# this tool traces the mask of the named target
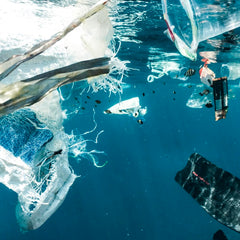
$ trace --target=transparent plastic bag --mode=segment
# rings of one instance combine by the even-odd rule
[[[195,61],[197,55],[196,54],[199,42],[200,42],[236,28],[240,27],[240,2],[234,0],[226,1],[204,0],[163,0],[162,2],[164,18],[167,24],[168,29],[166,33],[175,44],[181,54]]]

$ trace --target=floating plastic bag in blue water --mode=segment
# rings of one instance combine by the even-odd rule
[[[14,191],[18,194],[18,204],[16,210],[17,221],[23,231],[35,229],[41,226],[56,210],[62,203],[70,187],[73,183],[76,177],[69,166],[68,160],[67,135],[61,129],[60,125],[57,132],[55,128],[59,124],[57,120],[51,123],[49,115],[47,123],[38,119],[44,119],[44,113],[40,111],[41,108],[39,104],[37,113],[31,109],[22,109],[0,118],[0,182],[10,189]],[[45,100],[51,104],[47,106],[43,104],[45,111],[52,106],[57,110],[59,102],[57,92]],[[60,117],[55,115],[56,119]]]
[[[196,60],[198,44],[203,41],[239,27],[240,25],[240,1],[230,1],[200,0],[162,0],[163,12],[164,18],[167,24],[168,30],[165,32],[169,38],[173,41],[181,54],[193,60]]]
[[[82,151],[82,143],[84,147],[87,141],[71,143],[71,137],[66,134],[62,125],[63,121],[63,112],[60,105],[59,93],[54,90],[63,85],[78,80],[86,80],[87,84],[91,85],[94,91],[101,89],[108,89],[112,92],[121,92],[120,86],[125,65],[113,58],[110,63],[110,58],[115,56],[113,48],[109,48],[113,33],[112,25],[108,15],[108,10],[104,7],[108,1],[102,0],[95,0],[87,1],[87,4],[79,3],[74,6],[65,7],[61,10],[58,6],[56,9],[54,4],[43,6],[44,13],[41,17],[38,4],[26,1],[20,3],[16,0],[12,1],[7,0],[1,12],[0,22],[14,23],[0,37],[1,48],[5,51],[0,55],[5,61],[0,64],[1,95],[0,124],[0,182],[18,194],[18,204],[16,210],[16,217],[22,230],[26,231],[39,228],[57,209],[61,205],[76,177],[68,161],[68,153],[72,151],[70,144],[81,150],[79,156]],[[12,14],[15,9],[26,9],[26,11],[17,11],[20,15]],[[74,63],[80,61],[78,69],[73,69]],[[96,78],[99,74],[106,74],[110,72],[113,74]],[[90,69],[84,67],[89,61],[92,65]],[[28,61],[38,55],[36,62]],[[31,24],[26,28],[25,21]],[[71,23],[60,30],[67,22]],[[70,105],[68,110],[75,112]],[[29,109],[17,110],[28,106]],[[19,53],[15,53],[15,49],[20,49]],[[31,9],[29,17],[27,9]],[[114,77],[121,75],[119,79]],[[49,51],[45,52],[50,47]]]

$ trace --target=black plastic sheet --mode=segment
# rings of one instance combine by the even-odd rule
[[[190,157],[185,168],[177,173],[175,179],[183,188],[187,192],[213,217],[219,222],[236,231],[240,233],[240,179],[234,176],[230,173],[218,167],[198,154],[194,152]]]

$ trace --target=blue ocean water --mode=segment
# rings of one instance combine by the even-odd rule
[[[120,59],[129,61],[128,66],[129,70],[123,80],[130,86],[125,89],[121,98],[126,99],[138,96],[142,106],[147,106],[148,110],[142,125],[138,124],[134,118],[117,115],[104,115],[103,111],[118,101],[120,96],[105,92],[91,93],[83,93],[81,101],[86,109],[82,113],[65,122],[65,128],[68,133],[74,128],[81,132],[85,132],[94,127],[93,116],[93,108],[95,112],[95,119],[97,123],[97,131],[105,130],[99,137],[97,144],[93,144],[93,148],[103,150],[105,154],[97,156],[100,162],[109,161],[104,168],[95,168],[90,160],[83,160],[77,163],[72,158],[70,162],[81,176],[72,186],[63,204],[56,212],[41,228],[24,234],[20,232],[15,217],[16,194],[1,185],[0,204],[1,213],[0,220],[0,232],[3,239],[47,239],[122,240],[156,240],[160,239],[179,240],[195,240],[212,239],[213,234],[219,229],[223,230],[230,240],[239,239],[239,234],[231,230],[219,223],[211,217],[174,181],[175,174],[184,167],[191,153],[198,152],[212,162],[240,178],[239,137],[240,133],[238,117],[240,113],[239,102],[238,79],[228,85],[231,95],[229,99],[229,109],[226,120],[215,122],[213,108],[189,108],[186,104],[195,88],[200,82],[198,74],[184,81],[165,75],[149,83],[147,79],[149,75],[154,73],[154,69],[160,69],[172,62],[179,63],[182,67],[198,69],[202,63],[200,56],[196,62],[192,62],[180,55],[173,44],[163,33],[166,27],[162,15],[160,1],[150,0],[148,1],[124,1],[119,4],[119,17],[116,21],[122,23],[116,28],[115,35],[121,39],[121,47],[117,55]],[[209,42],[202,43],[199,48],[199,52],[217,51],[217,63],[210,67],[220,74],[221,65],[225,63],[238,63],[237,54],[239,50],[237,44],[231,44],[227,50],[215,43],[223,42],[224,36],[220,36]],[[96,132],[92,132],[90,138],[96,138]],[[95,100],[100,100],[101,104],[96,104]],[[240,31],[235,30],[236,37]],[[186,83],[193,87],[185,87]]]

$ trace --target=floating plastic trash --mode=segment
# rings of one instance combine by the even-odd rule
[[[204,95],[205,96],[201,96],[199,93],[199,89],[197,87],[191,95],[186,104],[187,107],[194,108],[202,108],[212,99],[210,98],[209,97]]]
[[[222,78],[215,79],[213,82],[213,93],[214,97],[215,113],[215,120],[217,121],[220,119],[225,119],[228,108],[228,81],[226,77],[222,77]]]
[[[219,222],[236,231],[240,233],[240,218],[239,214],[240,208],[240,179],[234,176],[230,173],[218,167],[198,154],[194,152],[190,157],[185,168],[177,173],[175,179],[183,188],[186,192],[190,194],[207,212]]]
[[[109,48],[109,44],[112,37],[112,26],[105,5],[107,1],[100,1],[94,5],[95,0],[87,1],[83,4],[79,3],[70,7],[70,20],[74,15],[74,20],[63,30],[49,36],[35,36],[30,31],[30,36],[36,39],[29,40],[28,29],[24,25],[24,32],[16,28],[16,20],[22,20],[11,16],[12,8],[21,9],[19,5],[24,8],[29,2],[9,1],[5,0],[3,5],[7,8],[2,12],[9,10],[10,17],[6,14],[10,22],[14,22],[12,32],[5,28],[6,34],[1,34],[0,43],[2,47],[1,58],[6,60],[0,64],[0,78],[1,82],[0,101],[0,136],[0,182],[18,194],[18,204],[16,210],[17,220],[22,230],[26,231],[39,228],[57,209],[61,205],[76,177],[68,161],[68,155],[78,150],[78,155],[85,153],[86,141],[81,141],[74,136],[66,134],[63,127],[63,112],[60,105],[60,93],[54,90],[66,84],[85,79],[88,84],[97,86],[94,90],[107,87],[114,89],[114,76],[107,78],[109,72],[113,67],[115,72],[120,75],[119,68],[109,61],[114,54]],[[43,26],[37,20],[33,26],[35,32],[38,26],[42,30]],[[65,8],[63,8],[64,15],[61,11],[60,18],[67,23],[69,19],[65,19]],[[29,4],[31,14],[33,13],[34,3]],[[30,40],[32,47],[28,50],[29,45],[24,42]],[[54,9],[50,9],[50,16],[54,15]],[[116,80],[116,89],[121,81]],[[47,16],[48,3],[46,3],[47,7],[44,12]],[[16,12],[24,12],[23,18],[27,16],[24,10]],[[43,32],[49,31],[47,24]],[[19,28],[23,26],[20,23]]]
[[[240,63],[234,63],[236,62],[232,63],[223,64],[221,68],[221,74],[222,76],[226,76],[228,79],[229,80],[236,80],[240,79]]]
[[[16,211],[16,215],[20,226],[22,230],[31,230],[39,227],[53,214],[63,201],[69,189],[76,177],[70,168],[68,162],[68,152],[66,142],[66,135],[60,130],[57,134],[49,124],[50,128],[44,123],[40,121],[32,109],[22,109],[0,118],[0,157],[0,182],[18,194],[18,203]]]
[[[207,86],[211,86],[214,78],[215,78],[215,74],[211,69],[206,66],[208,65],[204,65],[199,71],[201,82],[207,85]]]
[[[197,56],[196,52],[198,47],[199,42],[200,42],[236,28],[240,26],[240,1],[230,1],[200,0],[163,0],[162,2],[164,18],[167,24],[168,29],[166,33],[169,37],[175,44],[177,48],[182,55],[187,57],[195,61]]]
[[[214,232],[213,239],[214,240],[228,240],[228,239],[222,230],[218,230],[215,234]]]
[[[174,79],[184,80],[183,81],[187,80],[187,76],[185,74],[187,70],[188,69],[182,65],[184,65],[182,59],[181,55],[178,53],[167,53],[160,50],[158,48],[150,47],[149,49],[149,53],[147,67],[151,70],[151,74],[147,76],[147,80],[148,82],[152,82],[165,76],[169,76]]]
[[[107,2],[107,0],[101,0],[89,9],[86,13],[82,14],[72,22],[62,31],[57,33],[52,37],[48,40],[46,40],[32,47],[30,50],[25,53],[21,55],[14,55],[8,59],[4,62],[0,64],[0,79],[4,78],[9,74],[17,67],[24,62],[29,60],[40,54],[59,41],[63,38],[69,33],[81,24],[87,19],[95,14],[104,8],[104,6]]]
[[[127,99],[129,100],[122,101],[114,105],[108,109],[103,112],[106,114],[123,114],[135,117],[135,118],[144,116],[146,114],[147,110],[146,106],[145,108],[143,108],[141,107],[140,102],[138,97],[133,97],[135,98]]]
[[[1,118],[0,119],[0,145],[8,151],[12,153],[16,157],[20,157],[23,161],[27,163],[32,162],[35,156],[47,142],[51,141],[53,137],[53,133],[47,128],[45,124],[41,123],[37,118],[35,113],[29,109],[20,109],[22,110],[16,111],[12,114],[7,115]]]
[[[26,107],[31,105],[39,101],[48,94],[59,87],[74,82],[82,80],[86,80],[91,77],[98,76],[102,74],[106,74],[110,72],[109,65],[110,58],[98,58],[77,63],[61,68],[57,69],[35,76],[31,78],[27,79],[1,87],[0,92],[0,116],[10,113],[20,108]]]

